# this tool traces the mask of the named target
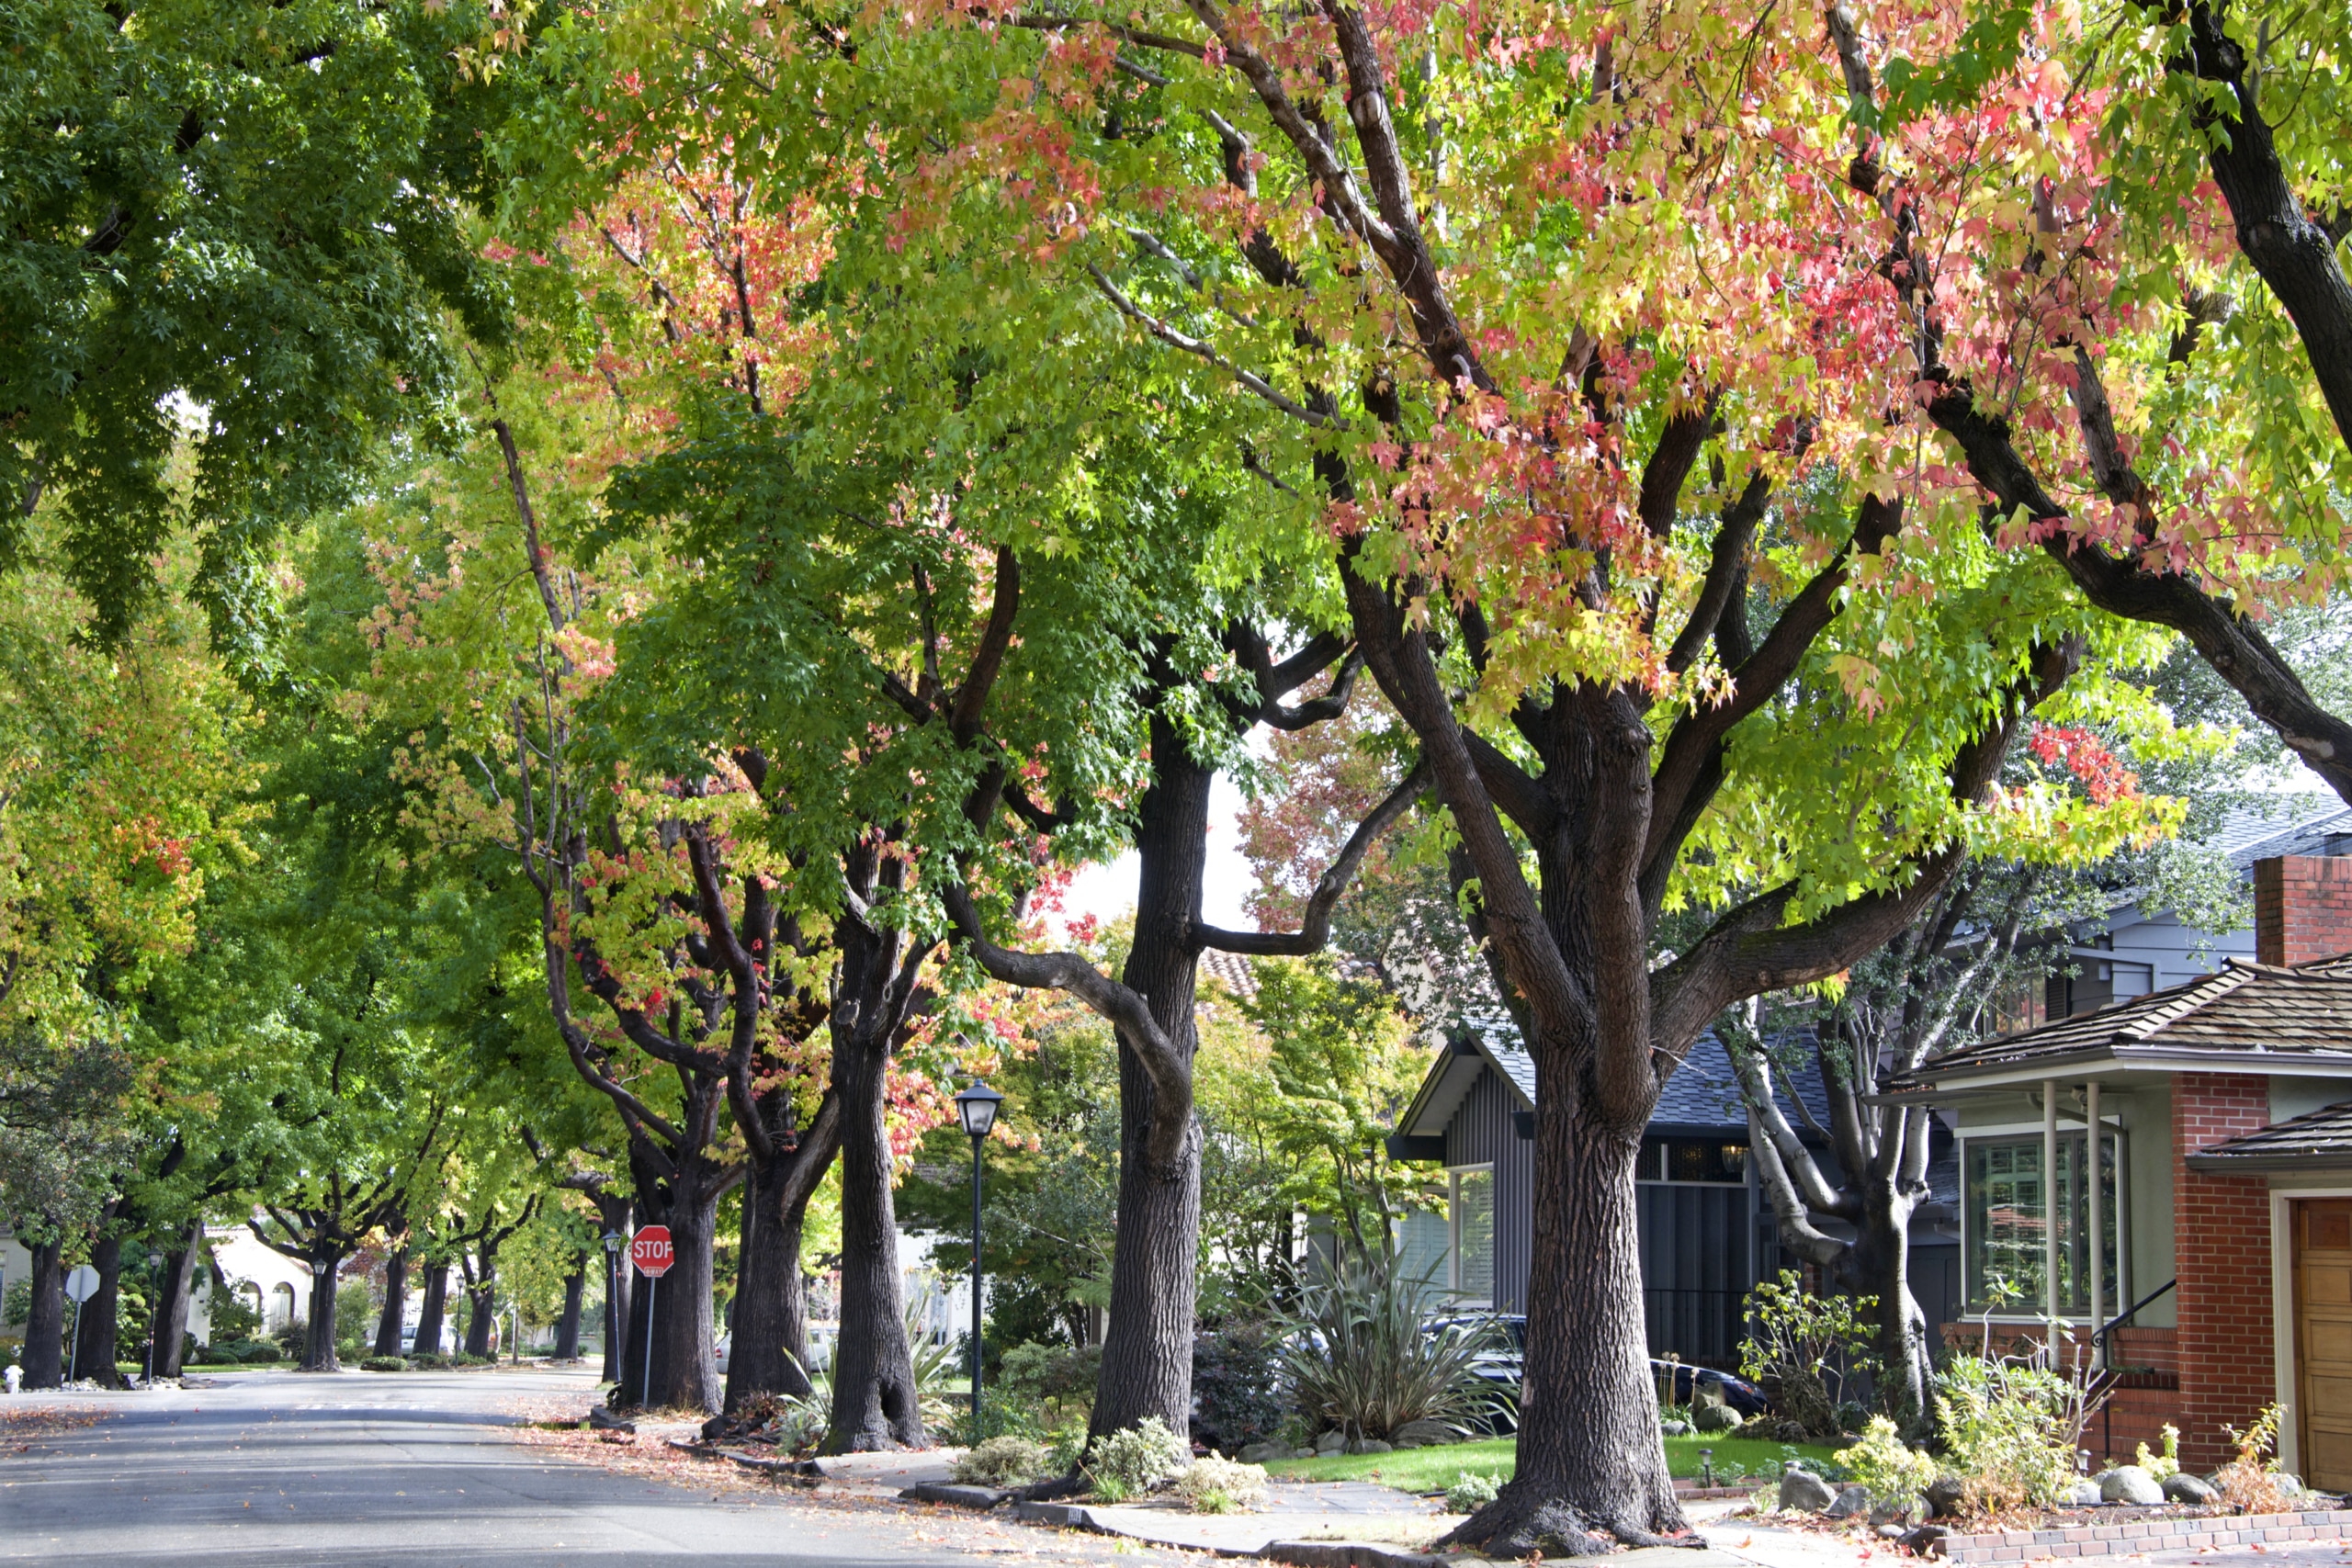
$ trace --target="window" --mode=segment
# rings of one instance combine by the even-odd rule
[[[1398,1265],[1403,1279],[1425,1282],[1434,1292],[1443,1292],[1451,1286],[1451,1222],[1447,1215],[1427,1211],[1411,1211],[1396,1223]]]
[[[1726,1184],[1745,1183],[1747,1150],[1744,1145],[1715,1140],[1679,1138],[1647,1138],[1637,1157],[1636,1175],[1637,1181]]]
[[[1969,1310],[1982,1312],[1989,1306],[1997,1282],[2012,1291],[2005,1309],[2027,1316],[2044,1311],[2047,1227],[2054,1209],[2059,1242],[2059,1309],[2064,1314],[2078,1315],[2088,1312],[2087,1188],[2081,1177],[2088,1142],[2084,1132],[2059,1134],[2055,1179],[2046,1178],[2040,1135],[1968,1140],[1965,1146],[1966,1278]],[[2119,1196],[2120,1140],[2111,1132],[2101,1138],[2101,1173],[2104,1306],[2111,1314],[2123,1305],[2128,1292],[2120,1273]]]
[[[1450,1213],[1452,1232],[1453,1291],[1465,1302],[1491,1303],[1494,1299],[1495,1271],[1495,1214],[1493,1170],[1488,1167],[1452,1171]]]

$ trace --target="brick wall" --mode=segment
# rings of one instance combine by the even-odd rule
[[[2267,1081],[2258,1076],[2182,1073],[2173,1080],[2175,1228],[2181,1457],[2184,1468],[2200,1472],[2217,1467],[2226,1455],[2225,1426],[2244,1428],[2276,1394],[2273,1353],[2269,1194],[2264,1178],[2211,1175],[2187,1168],[2184,1156],[2269,1124]]]
[[[2267,964],[2295,965],[2352,953],[2352,857],[2292,856],[2256,861],[2254,865],[2257,960]]]

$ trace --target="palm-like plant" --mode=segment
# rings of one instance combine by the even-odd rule
[[[1499,1332],[1493,1323],[1424,1321],[1433,1293],[1426,1278],[1406,1277],[1391,1264],[1343,1269],[1337,1275],[1302,1285],[1297,1310],[1289,1315],[1281,1360],[1300,1412],[1355,1438],[1385,1438],[1412,1421],[1437,1421],[1465,1434],[1509,1404],[1509,1396],[1479,1373],[1480,1359],[1499,1347]]]

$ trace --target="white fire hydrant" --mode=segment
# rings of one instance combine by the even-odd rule
[[[6,1392],[13,1396],[19,1392],[23,1375],[21,1367],[12,1364],[6,1369],[5,1377]]]

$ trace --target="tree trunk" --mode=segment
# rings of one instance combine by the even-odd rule
[[[553,1358],[560,1362],[579,1359],[582,1305],[588,1255],[583,1253],[577,1256],[574,1268],[566,1278],[564,1304],[558,1326]]]
[[[409,1254],[406,1245],[392,1249],[387,1258],[385,1267],[385,1300],[374,1340],[373,1352],[378,1357],[397,1358],[402,1354],[401,1341],[404,1324]]]
[[[781,1154],[768,1160],[752,1159],[743,1191],[738,1281],[732,1314],[732,1335],[725,1393],[726,1408],[732,1413],[755,1395],[767,1392],[802,1397],[813,1391],[808,1373],[806,1299],[801,1269],[801,1245],[807,1198],[786,1211],[781,1192],[794,1167],[791,1155]]]
[[[1193,761],[1175,728],[1156,715],[1151,727],[1155,780],[1140,804],[1136,839],[1140,867],[1136,932],[1122,981],[1148,1000],[1154,1021],[1181,1054],[1184,1089],[1180,1101],[1166,1095],[1124,1033],[1120,1039],[1121,1160],[1110,1306],[1090,1431],[1105,1436],[1156,1416],[1181,1437],[1189,1431],[1193,1324],[1196,1304],[1202,1135],[1189,1091],[1195,1042],[1194,995],[1199,951],[1196,942],[1213,771]]]
[[[492,1353],[491,1335],[495,1308],[495,1285],[487,1280],[477,1285],[469,1286],[466,1292],[469,1313],[463,1352],[469,1356],[486,1357]]]
[[[633,1200],[616,1197],[600,1190],[593,1194],[607,1234],[617,1232],[624,1239],[617,1253],[606,1252],[601,1255],[605,1302],[603,1313],[604,1342],[601,1381],[619,1389],[627,1364],[624,1338],[628,1306],[627,1284],[621,1261],[628,1254],[627,1239],[635,1229]]]
[[[23,1350],[24,1387],[29,1389],[55,1389],[62,1383],[64,1314],[62,1238],[30,1245],[29,1309]]]
[[[106,1388],[126,1387],[118,1367],[121,1247],[119,1236],[107,1234],[94,1245],[89,1264],[100,1277],[97,1289],[79,1309],[79,1321],[68,1381],[90,1380]]]
[[[888,1032],[862,1022],[836,1035],[832,1081],[842,1107],[842,1249],[840,1327],[832,1368],[832,1400],[826,1450],[834,1453],[925,1446],[926,1438],[904,1321],[903,1281],[898,1258],[891,1153],[885,1122],[886,1077],[889,1050]]]
[[[444,1336],[449,1266],[446,1260],[431,1262],[424,1272],[419,1317],[413,1343],[414,1353],[439,1355]]]
[[[307,1372],[333,1372],[341,1370],[336,1348],[336,1301],[337,1273],[344,1256],[339,1251],[311,1258],[312,1276],[304,1353],[299,1370]]]
[[[1634,1171],[1641,1130],[1602,1125],[1556,1048],[1537,1051],[1538,1101],[1525,1374],[1515,1475],[1498,1499],[1464,1522],[1450,1540],[1478,1543],[1487,1557],[1582,1555],[1606,1550],[1609,1537],[1634,1541],[1688,1528],[1674,1495],[1663,1446],[1644,1316]]]
[[[656,1281],[637,1274],[631,1300],[627,1371],[621,1402],[655,1409],[718,1410],[723,1397],[715,1360],[713,1304],[713,1253],[718,1201],[729,1184],[728,1172],[696,1153],[677,1157],[674,1177],[663,1180],[634,1147],[632,1158],[644,1223],[665,1224],[672,1234],[673,1266]],[[709,1085],[697,1080],[690,1095],[717,1094]],[[650,1302],[652,1322],[650,1362],[647,1354],[647,1316]]]
[[[158,1379],[176,1378],[182,1375],[193,1286],[203,1241],[203,1221],[199,1218],[192,1222],[178,1248],[164,1255],[158,1301],[151,1316],[151,1333],[154,1337],[153,1376]]]
[[[1891,1181],[1870,1179],[1863,1188],[1864,1213],[1846,1263],[1854,1291],[1877,1300],[1875,1350],[1880,1364],[1878,1404],[1908,1438],[1923,1436],[1931,1425],[1932,1411],[1928,1393],[1932,1369],[1926,1316],[1908,1286],[1908,1224],[1917,1202],[1894,1190]]]

